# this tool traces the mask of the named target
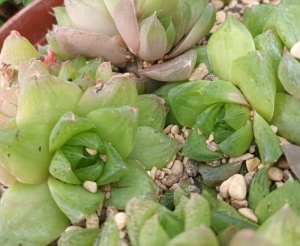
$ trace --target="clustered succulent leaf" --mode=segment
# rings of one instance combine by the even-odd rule
[[[80,55],[88,57],[102,57],[119,67],[123,67],[127,64],[132,63],[136,60],[140,64],[143,60],[150,64],[163,60],[167,60],[166,64],[155,64],[151,67],[151,71],[138,65],[141,69],[140,73],[153,79],[167,81],[177,81],[189,78],[194,67],[195,53],[189,53],[192,55],[179,57],[186,51],[201,41],[209,32],[215,22],[216,12],[212,4],[208,0],[192,1],[181,0],[160,2],[153,0],[149,1],[135,0],[104,1],[66,0],[65,7],[60,7],[54,10],[59,24],[54,27],[54,31],[49,33],[48,41],[52,49],[63,59]],[[178,74],[165,77],[166,69]],[[182,68],[186,67],[189,62],[186,73],[182,73]]]
[[[115,208],[126,212],[126,229],[131,245],[196,245],[293,245],[300,240],[298,225],[300,220],[299,198],[299,181],[291,177],[281,188],[274,190],[270,187],[267,168],[275,163],[284,154],[296,177],[300,179],[299,162],[300,129],[299,64],[300,26],[298,0],[284,0],[278,5],[261,5],[245,9],[243,24],[230,15],[210,38],[207,45],[195,46],[208,34],[214,23],[216,12],[209,0],[176,0],[172,1],[150,0],[65,0],[65,6],[54,9],[58,24],[47,34],[48,46],[37,50],[15,30],[5,41],[0,57],[1,66],[0,109],[0,182],[9,187],[1,198],[0,209],[0,245],[47,245],[59,238],[58,246],[121,245],[120,230],[115,219]],[[241,170],[243,161],[229,162],[228,158],[242,156],[254,142],[257,146],[259,156],[264,166],[255,175],[248,191],[249,206],[258,217],[258,223],[252,222],[227,203],[218,199],[215,187]],[[201,190],[201,195],[186,193],[189,183],[185,181],[174,191],[166,192],[162,201],[158,185],[147,174],[154,167],[162,170],[173,160],[180,149],[182,156],[198,162],[197,167],[202,179],[193,178],[194,185]],[[78,223],[92,215],[101,207],[106,207],[107,217],[101,228],[84,228],[64,231],[70,224]],[[176,124],[191,129],[184,143],[162,133],[166,124]],[[212,81],[204,80],[189,81],[194,67],[203,64],[218,78]],[[144,77],[159,87],[153,94],[144,94]],[[208,166],[203,162],[225,162],[217,167]],[[110,186],[110,197],[106,197],[105,189]],[[275,133],[271,125],[276,126],[279,130]]]

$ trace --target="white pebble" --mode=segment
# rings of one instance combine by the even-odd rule
[[[277,182],[282,181],[283,177],[283,172],[280,168],[274,167],[270,167],[268,170],[268,175],[270,180],[275,181]]]
[[[86,181],[83,183],[83,187],[87,190],[92,193],[96,193],[98,188],[97,187],[97,183],[96,183],[92,181]]]
[[[222,182],[222,183],[219,188],[220,195],[224,198],[228,198],[230,197],[229,192],[229,188],[234,176],[231,176],[230,178]]]
[[[239,174],[235,174],[233,177],[233,179],[230,184],[229,190],[228,190],[230,197],[236,200],[245,200],[247,193],[247,189],[245,179],[243,175]]]
[[[125,213],[124,212],[120,212],[118,213],[114,216],[114,220],[117,225],[117,226],[119,230],[123,230],[125,228],[126,224],[126,220],[127,218]]]
[[[179,126],[177,125],[173,125],[170,130],[170,132],[174,135],[179,134]]]
[[[238,209],[239,213],[244,217],[256,223],[258,222],[258,218],[257,217],[251,209],[247,208],[242,208]]]
[[[93,214],[86,218],[86,228],[99,228],[99,218],[97,214],[95,213],[93,213]]]
[[[177,160],[175,160],[171,169],[172,173],[172,174],[176,175],[180,177],[183,175],[183,163],[181,161]]]
[[[296,43],[295,43],[291,49],[290,52],[292,56],[298,59],[300,59],[300,41]]]

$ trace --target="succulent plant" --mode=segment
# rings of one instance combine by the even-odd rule
[[[123,67],[127,64],[132,64],[135,60],[138,64],[139,74],[161,81],[175,81],[188,79],[195,65],[196,53],[192,52],[183,53],[197,44],[208,34],[214,23],[216,14],[213,5],[207,0],[194,0],[188,1],[184,0],[166,1],[162,2],[157,0],[143,1],[124,0],[114,1],[105,1],[65,0],[65,10],[62,6],[54,10],[59,23],[48,36],[49,43],[54,52],[63,59],[80,55],[88,57],[102,57],[118,67]]]
[[[71,61],[61,62],[49,61],[47,55],[43,61],[35,58],[37,52],[33,46],[16,32],[12,32],[5,43],[1,52],[2,62],[7,64],[7,68],[12,69],[11,83],[5,83],[1,86],[3,115],[3,119],[0,125],[0,162],[1,168],[0,177],[1,183],[11,186],[1,199],[1,228],[7,228],[1,231],[0,244],[13,244],[20,243],[38,245],[46,245],[58,237],[70,222],[75,223],[80,222],[95,212],[100,205],[113,206],[123,210],[132,197],[154,200],[158,199],[158,187],[145,171],[156,165],[162,168],[172,160],[180,147],[180,142],[161,133],[166,117],[166,111],[163,100],[156,95],[138,96],[136,79],[129,74],[115,74],[110,64],[99,59],[87,60],[83,57],[77,57]],[[111,184],[111,200],[105,200],[104,193],[99,187]],[[28,55],[16,57],[12,61],[9,52],[15,48]],[[26,195],[26,213],[19,215],[24,206],[19,200]],[[39,229],[30,225],[40,219]],[[53,216],[53,220],[47,222],[44,215]],[[36,213],[36,206],[44,208],[43,212]],[[143,144],[145,135],[152,141]],[[31,235],[27,230],[32,230],[41,232]],[[9,226],[19,224],[14,230]],[[146,114],[139,114],[139,110],[145,111]],[[156,105],[159,110],[151,110]],[[1,73],[6,74],[5,68]]]

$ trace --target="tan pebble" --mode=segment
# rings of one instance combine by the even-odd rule
[[[209,71],[207,67],[204,63],[200,63],[202,64],[198,64],[200,65],[194,69],[189,79],[189,81],[195,81],[200,80],[204,78],[209,74]]]
[[[86,228],[99,228],[99,218],[97,214],[95,213],[93,213],[93,214],[86,218]]]
[[[292,56],[298,59],[300,59],[300,41],[296,43],[295,43],[291,49],[290,52]]]
[[[216,186],[215,189],[218,191],[220,191],[220,186]]]
[[[119,237],[120,239],[124,239],[126,236],[126,231],[119,231]]]
[[[167,126],[163,131],[163,133],[167,135],[168,134],[171,132],[171,128],[174,126],[171,124]]]
[[[174,136],[171,132],[167,134],[169,137],[174,138]]]
[[[167,191],[168,189],[165,185],[161,183],[161,180],[155,180],[155,182],[162,190]]]
[[[217,199],[222,200],[223,202],[224,199],[220,193],[217,194]]]
[[[249,147],[249,153],[253,154],[256,150],[256,146],[257,145],[253,144]]]
[[[233,157],[229,159],[229,163],[235,163],[243,161],[245,161],[254,157],[252,154],[248,153],[242,155],[241,156],[235,157]]]
[[[182,145],[185,141],[184,137],[178,134],[176,134],[174,135],[175,139],[179,140],[179,141]]]
[[[187,138],[190,132],[190,129],[187,129],[183,132],[184,138]]]
[[[250,6],[259,5],[259,0],[242,0],[242,3],[247,5]]]
[[[93,156],[97,154],[98,153],[97,150],[89,149],[91,148],[86,148],[85,150],[91,155]]]
[[[263,0],[263,3],[268,4],[270,3],[270,0]]]
[[[290,172],[288,171],[290,170],[285,169],[283,172],[283,181],[285,182],[292,178],[292,176]]]
[[[270,126],[273,132],[276,133],[277,133],[278,129],[279,128],[273,125],[272,125]]]
[[[110,192],[105,192],[105,198],[108,199],[110,198],[111,194]]]
[[[176,183],[180,180],[180,177],[176,176],[178,175],[171,174],[169,175],[164,177],[161,181],[161,183],[168,187],[170,187]]]
[[[264,168],[266,166],[262,163],[261,163],[256,167],[259,169]]]
[[[184,165],[187,165],[189,163],[190,159],[189,157],[184,157],[183,162]]]
[[[111,191],[111,188],[109,184],[105,185],[103,185],[100,187],[102,191],[107,192]]]
[[[219,188],[220,195],[224,198],[228,198],[230,197],[229,192],[229,188],[232,181],[234,177],[235,176],[231,176],[230,178],[222,182],[222,183]]]
[[[275,182],[276,188],[279,188],[283,186],[285,184],[282,182]]]
[[[173,135],[179,134],[179,126],[177,125],[173,125],[170,130]]]
[[[175,160],[173,165],[171,169],[172,174],[176,175],[180,177],[183,175],[183,163],[181,161],[177,160]]]
[[[130,245],[127,239],[125,238],[123,239],[121,239],[120,242],[120,246],[129,246]]]
[[[87,190],[92,193],[96,193],[98,188],[97,185],[98,184],[92,181],[86,181],[83,183],[83,187]]]
[[[65,232],[74,231],[72,230],[82,229],[82,227],[73,225],[72,226],[68,226],[65,230]]]
[[[248,207],[248,201],[246,200],[239,200],[231,199],[231,206],[235,208],[236,209],[244,208]]]
[[[150,172],[151,179],[154,180],[155,180],[157,169],[157,167],[153,166]]]
[[[118,212],[118,211],[115,207],[111,206],[108,206],[106,210],[106,217],[108,217],[113,218]]]
[[[207,143],[207,147],[210,151],[215,152],[219,150],[218,146],[216,142],[212,142],[208,144]]]
[[[236,0],[231,0],[228,6],[229,9],[233,8],[237,5],[238,1]]]
[[[281,159],[277,162],[277,166],[282,169],[289,169],[290,167],[290,166],[286,159]]]
[[[217,11],[221,10],[224,6],[224,2],[223,2],[219,0],[215,0],[212,2],[215,7],[215,8]]]
[[[245,177],[245,180],[246,184],[248,190],[254,177],[256,173],[256,171],[251,171],[253,172],[245,173],[247,174],[243,177]]]
[[[282,181],[283,177],[283,172],[280,168],[274,167],[270,167],[268,170],[268,175],[270,180],[275,181]]]
[[[107,160],[107,155],[105,155],[101,154],[100,157],[103,161],[104,162],[108,161]]]
[[[157,179],[161,179],[165,176],[165,172],[161,171],[159,171],[158,173],[157,171],[156,177]]]
[[[239,213],[244,217],[256,223],[258,222],[258,218],[257,217],[251,209],[247,208],[242,208],[238,209]]]
[[[260,159],[256,157],[252,158],[248,160],[246,160],[246,165],[248,172],[251,172],[257,170],[258,165],[261,163]]]
[[[178,185],[180,184],[176,183],[170,187],[169,190],[175,190],[180,186]]]
[[[216,24],[220,24],[224,22],[226,18],[226,13],[223,11],[218,11],[216,14]]]
[[[98,216],[100,216],[102,211],[103,203],[101,203],[97,209],[96,212]]]
[[[242,17],[241,18],[241,14],[238,13],[228,12],[228,16],[229,15],[235,18],[236,20],[240,20]]]
[[[229,195],[230,197],[236,200],[244,200],[246,197],[247,193],[247,189],[245,179],[243,175],[239,174],[235,174],[234,176],[233,174],[233,178],[230,184],[229,191],[228,189]]]
[[[150,178],[151,176],[151,172],[150,171],[146,171],[149,176]]]
[[[173,173],[172,172],[171,169],[165,168],[163,168],[162,171],[169,175]]]
[[[120,212],[118,213],[114,216],[114,220],[119,230],[123,230],[125,228],[126,224],[126,220],[127,218],[125,213],[124,212]]]

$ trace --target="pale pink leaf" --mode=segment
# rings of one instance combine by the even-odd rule
[[[130,54],[126,50],[123,43],[121,38],[119,36],[111,37],[106,36],[99,33],[96,33],[74,29],[67,27],[57,27],[55,30],[55,35],[58,43],[61,49],[65,52],[74,57],[80,55],[92,58],[98,57],[102,57],[106,60],[110,61],[112,64],[120,67],[124,67]]]
[[[197,56],[197,54],[195,50],[191,50],[173,59],[160,64],[152,65],[151,67],[144,69],[140,70],[140,74],[151,78],[155,80],[169,82],[187,80],[191,75],[196,62]]]
[[[139,49],[139,27],[137,19],[136,14],[135,8],[133,0],[120,0],[115,9],[114,15],[113,16],[116,26],[124,41],[133,53],[137,53]]]

